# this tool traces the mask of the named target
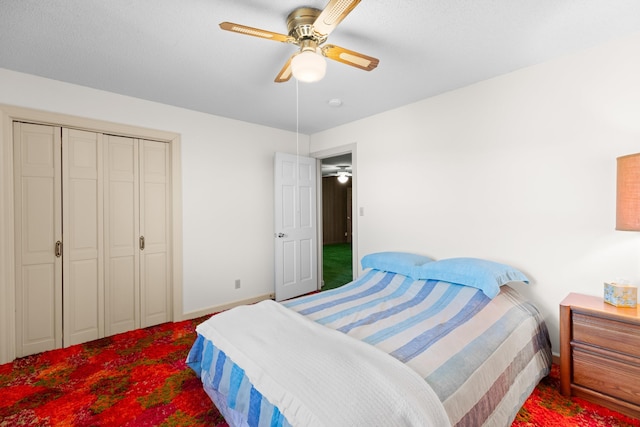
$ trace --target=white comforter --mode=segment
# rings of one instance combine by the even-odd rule
[[[430,386],[413,370],[379,349],[309,320],[301,315],[272,301],[264,301],[252,306],[242,306],[214,316],[197,327],[197,332],[212,342],[239,366],[243,368],[247,377],[259,392],[280,409],[292,426],[361,426],[382,425],[405,426],[449,426],[450,422],[442,404]]]

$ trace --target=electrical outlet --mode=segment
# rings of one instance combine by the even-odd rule
[[[240,279],[236,279],[235,282],[235,289],[240,289],[241,285],[241,283]]]

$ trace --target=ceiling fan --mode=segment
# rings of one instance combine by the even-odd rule
[[[324,57],[367,71],[375,69],[379,63],[378,59],[331,44],[323,45],[326,41],[328,36],[337,26],[358,4],[361,0],[331,0],[323,10],[309,7],[301,7],[294,10],[288,15],[287,21],[288,35],[273,32],[228,22],[221,22],[220,27],[224,30],[296,45],[301,48],[291,56],[275,78],[275,82],[279,83],[288,81],[293,74],[298,80],[309,82],[320,80],[324,75],[326,68]]]
[[[323,165],[323,170],[322,177],[337,177],[338,181],[345,184],[352,175],[351,170],[351,165],[340,166],[342,165],[335,166],[327,165],[328,166]]]

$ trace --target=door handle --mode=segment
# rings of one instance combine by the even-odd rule
[[[144,236],[140,236],[139,240],[139,244],[140,250],[144,250],[145,248],[145,240]]]
[[[62,242],[60,241],[56,241],[55,246],[55,256],[59,258],[60,257],[62,256]]]
[[[279,233],[275,236],[278,238],[283,238],[288,236],[284,233]]]

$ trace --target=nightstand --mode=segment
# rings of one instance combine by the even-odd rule
[[[606,303],[600,297],[571,293],[560,303],[560,371],[561,393],[566,396],[577,396],[635,418],[640,418],[640,307],[632,308],[619,308]]]

